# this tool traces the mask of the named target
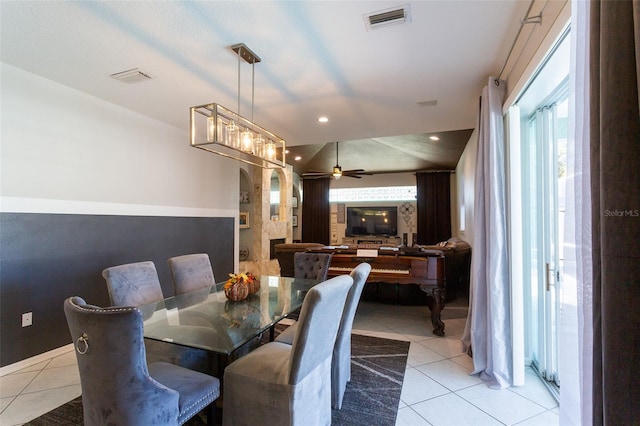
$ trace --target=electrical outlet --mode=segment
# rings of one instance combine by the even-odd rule
[[[22,327],[32,326],[32,312],[22,313]]]

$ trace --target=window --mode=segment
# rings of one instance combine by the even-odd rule
[[[392,187],[380,187],[358,188],[334,188],[330,189],[329,201],[332,203],[346,202],[386,201],[416,201],[417,192],[415,186],[394,186]]]

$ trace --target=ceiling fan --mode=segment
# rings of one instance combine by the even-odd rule
[[[302,179],[314,179],[332,177],[337,180],[344,176],[356,178],[360,179],[362,175],[372,175],[372,173],[365,172],[365,169],[342,170],[338,160],[339,142],[336,142],[336,165],[334,165],[331,172],[310,171],[302,174]]]

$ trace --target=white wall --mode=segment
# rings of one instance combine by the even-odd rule
[[[56,213],[66,201],[69,210],[88,208],[92,213],[135,212],[157,215],[237,216],[238,206],[238,165],[233,161],[190,147],[188,133],[188,109],[184,110],[185,128],[173,127],[6,64],[1,65],[1,101],[0,192],[3,211],[33,210]]]
[[[453,224],[453,235],[467,242],[472,246],[474,233],[473,223],[474,207],[474,195],[475,187],[474,182],[476,161],[478,145],[478,132],[476,128],[470,138],[460,159],[456,168],[456,202],[452,204],[452,212],[455,205],[455,215],[456,219]],[[464,230],[460,230],[460,207],[464,204]]]

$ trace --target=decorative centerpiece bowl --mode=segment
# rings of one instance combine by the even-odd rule
[[[232,301],[240,301],[246,299],[248,295],[256,292],[261,287],[255,276],[250,273],[229,274],[229,278],[224,285],[225,296]]]

